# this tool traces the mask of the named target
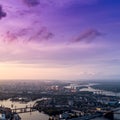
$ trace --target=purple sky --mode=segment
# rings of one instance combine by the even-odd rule
[[[0,0],[0,65],[0,73],[1,79],[65,79],[67,80],[72,79],[119,79],[120,75],[120,10],[120,0]]]

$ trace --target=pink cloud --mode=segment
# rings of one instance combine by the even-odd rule
[[[91,42],[96,38],[103,35],[102,33],[95,29],[88,29],[86,30],[80,34],[80,35],[73,39],[72,40],[71,42],[74,42],[72,43],[77,42],[89,42],[87,43]]]
[[[36,30],[36,31],[31,28],[24,28],[14,31],[16,30],[12,31],[7,31],[4,36],[3,39],[4,42],[7,43],[22,42],[26,43],[27,41],[27,43],[30,42],[37,42],[39,43],[41,41],[46,41],[53,38],[54,36],[55,35],[51,32],[45,27],[42,27]]]

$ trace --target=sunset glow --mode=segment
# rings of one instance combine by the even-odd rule
[[[118,79],[120,76],[120,12],[120,0],[55,0],[0,0],[0,65],[0,79],[58,79],[63,80],[86,79],[109,79],[113,78]]]

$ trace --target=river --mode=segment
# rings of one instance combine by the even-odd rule
[[[19,114],[21,118],[21,120],[48,120],[49,118],[49,116],[43,113],[41,113],[37,111],[29,113],[25,113]],[[11,106],[12,104],[14,109],[15,107],[18,108],[26,107],[26,104],[28,106],[32,106],[36,101],[26,103],[28,104],[25,103],[13,102],[9,100],[2,100],[4,101],[0,101],[0,105],[11,108]]]
[[[109,91],[101,90],[92,88],[92,85],[88,85],[87,88],[84,88],[79,91],[83,91],[96,92],[97,94],[101,94],[109,96],[116,96],[120,97],[120,93],[116,93]]]

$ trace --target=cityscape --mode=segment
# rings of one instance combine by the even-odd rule
[[[1,115],[0,115],[2,120],[6,118],[11,120],[16,119],[14,120],[18,120],[22,119],[25,120],[24,115],[25,114],[29,116],[28,119],[32,120],[31,117],[35,117],[36,120],[36,116],[34,116],[35,113],[39,113],[43,114],[41,115],[39,119],[42,120],[42,115],[43,115],[45,120],[100,120],[98,119],[105,120],[119,120],[120,114],[120,89],[116,92],[114,92],[114,88],[118,88],[116,87],[120,82],[115,80],[114,84],[112,81],[105,82],[91,81],[89,84],[89,81],[85,81],[85,82],[81,80],[79,81],[71,81],[67,82],[61,81],[48,81],[46,80],[45,82],[39,81],[16,81],[9,82],[7,83],[5,82],[1,82],[0,87],[0,96],[1,94],[0,100],[1,108],[0,106]],[[111,84],[111,86],[106,88],[107,90],[95,88],[94,87],[103,85],[104,83],[107,87],[110,84]]]
[[[120,120],[120,0],[0,0],[0,120]]]

